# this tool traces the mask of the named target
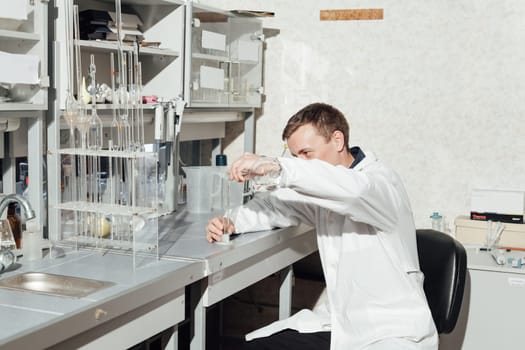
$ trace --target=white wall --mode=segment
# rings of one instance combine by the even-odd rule
[[[475,187],[525,189],[525,133],[523,127],[525,107],[525,2],[519,0],[365,1],[345,1],[209,0],[200,2],[225,9],[273,10],[277,16],[265,20],[265,27],[280,29],[279,35],[267,39],[265,75],[266,101],[257,124],[257,151],[267,154],[278,154],[282,151],[281,131],[289,117],[306,104],[318,101],[333,104],[346,114],[351,124],[350,143],[371,150],[402,175],[411,198],[417,227],[428,227],[432,211],[442,211],[451,225],[456,216],[469,214],[470,190]],[[385,19],[378,21],[319,21],[320,9],[341,9],[345,8],[383,8]],[[235,140],[226,151],[233,156],[241,150],[243,141]]]

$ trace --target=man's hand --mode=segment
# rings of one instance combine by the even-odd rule
[[[233,163],[229,173],[230,179],[239,182],[244,182],[256,176],[263,176],[272,173],[279,173],[281,169],[279,162],[274,158],[249,153],[245,153]]]
[[[227,218],[220,216],[216,216],[209,221],[206,227],[206,235],[208,242],[213,243],[211,242],[218,241],[218,242],[222,241],[222,236],[224,232],[231,234],[235,232],[235,228],[232,221]]]

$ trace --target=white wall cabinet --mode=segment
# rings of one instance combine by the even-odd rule
[[[143,94],[157,96],[167,100],[182,96],[182,73],[183,61],[181,57],[184,49],[184,10],[183,1],[169,0],[122,0],[122,14],[135,14],[143,21],[140,27],[146,42],[155,43],[150,46],[140,46],[139,51],[139,59],[142,63],[143,74]],[[81,40],[82,75],[89,82],[88,76],[89,56],[94,53],[97,67],[97,83],[106,83],[109,87],[111,83],[110,66],[110,52],[117,54],[118,46],[116,42],[96,40]],[[67,87],[65,23],[64,14],[64,3],[71,0],[57,0],[58,16],[55,22],[56,36],[54,41],[56,58],[58,66],[54,73],[56,85],[58,92],[58,105],[63,111]],[[92,10],[115,12],[115,2],[111,0],[92,0],[76,1],[79,7],[79,11]],[[132,44],[127,44],[123,46],[125,52],[131,52],[133,48]],[[103,109],[110,108],[102,103],[98,108]]]
[[[12,6],[8,9],[4,8],[0,10],[0,51],[2,64],[0,74],[0,156],[2,160],[2,192],[7,194],[16,192],[16,158],[27,156],[30,183],[28,191],[28,198],[36,214],[39,224],[43,225],[46,214],[45,209],[46,205],[44,193],[44,166],[43,157],[45,153],[44,128],[44,112],[48,106],[48,89],[49,85],[48,66],[48,0],[21,0],[14,2],[3,2],[2,6]],[[7,149],[4,149],[4,138],[8,138]]]
[[[221,107],[225,108],[248,107],[260,107],[263,90],[262,83],[262,58],[263,46],[262,21],[254,18],[236,17],[233,13],[219,10],[202,5],[188,2],[186,10],[187,15],[186,20],[185,86],[184,95],[189,107]]]
[[[27,18],[15,20],[3,17],[7,11],[1,10],[4,14],[0,14],[0,51],[8,56],[0,59],[6,63],[12,60],[9,64],[3,65],[0,69],[0,83],[2,83],[2,94],[0,102],[0,111],[26,111],[33,110],[42,111],[47,108],[47,89],[49,85],[47,58],[47,12],[48,2],[39,0],[16,1],[18,7],[27,5]],[[1,78],[7,76],[9,72],[14,73],[15,77],[8,83]],[[32,72],[36,70],[35,74],[22,74],[28,72],[28,66]],[[23,82],[18,83],[19,79]],[[18,56],[20,60],[16,61]]]
[[[182,98],[183,90],[183,67],[185,2],[177,0],[122,0],[121,13],[138,16],[141,23],[138,28],[142,32],[144,39],[138,49],[138,59],[142,68],[142,96],[157,96],[164,103]],[[48,140],[50,171],[49,194],[50,202],[50,236],[59,230],[60,214],[56,208],[62,200],[64,195],[62,160],[60,149],[67,145],[68,126],[63,117],[67,95],[68,77],[67,68],[66,1],[72,0],[55,0],[57,15],[54,23],[55,33],[53,40],[54,61],[53,74],[54,87],[57,91],[53,106],[49,109]],[[115,60],[117,87],[119,74],[117,60],[119,48],[117,41],[101,40],[88,40],[83,35],[82,22],[80,27],[81,37],[79,43],[81,55],[81,75],[89,85],[89,73],[90,57],[94,57],[96,68],[96,77],[97,85],[104,84],[111,87],[112,76],[110,58],[113,52]],[[111,126],[114,111],[119,107],[114,104],[96,103],[97,115],[103,120],[103,148],[107,150],[112,131]],[[115,12],[115,0],[73,0],[80,13],[89,10],[101,11],[105,13]],[[153,122],[157,103],[143,104],[145,126],[144,143],[149,144],[154,143]],[[123,49],[124,55],[135,55],[135,48],[133,44],[124,42]],[[163,140],[168,129],[174,130],[175,126],[172,121],[172,125],[166,125],[161,134]],[[136,68],[136,59],[132,58],[133,64],[127,63],[127,70],[132,66]],[[78,88],[73,88],[74,95],[78,96]],[[88,111],[93,107],[87,106]]]
[[[261,106],[262,86],[262,67],[263,46],[262,21],[256,18],[240,17],[228,12],[196,4],[192,1],[172,0],[122,0],[122,13],[137,15],[142,23],[139,28],[148,44],[139,48],[138,59],[142,65],[142,95],[156,96],[164,102],[179,100],[185,101],[188,114],[187,123],[194,123],[190,115],[209,113],[213,122],[224,122],[228,120],[238,120],[239,113],[245,113],[249,150],[253,148],[254,119],[253,109]],[[48,158],[49,226],[50,234],[59,230],[59,211],[55,209],[63,197],[61,148],[68,147],[68,126],[63,117],[68,89],[66,25],[65,14],[67,1],[78,6],[79,12],[90,10],[115,12],[115,0],[54,0],[53,5],[53,20],[50,33],[52,56],[51,74],[54,93],[51,97],[47,114]],[[117,56],[118,43],[105,40],[86,40],[82,39],[79,43],[81,54],[81,75],[89,86],[89,72],[90,56],[95,58],[97,84],[111,84],[110,54]],[[155,110],[158,104],[144,105],[145,144],[157,142],[154,128]],[[107,149],[113,112],[113,104],[97,103],[96,109],[104,124],[104,137],[103,148]],[[162,134],[167,139],[168,130],[176,128],[167,116]],[[171,175],[177,176],[177,160],[174,156],[166,185],[167,187]],[[134,52],[133,45],[125,46],[123,52]],[[177,154],[176,147],[172,147],[173,155]],[[168,108],[164,107],[165,113],[169,116]]]

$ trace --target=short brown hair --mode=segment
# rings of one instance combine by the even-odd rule
[[[339,110],[332,106],[324,103],[313,103],[304,107],[290,118],[282,133],[282,139],[285,141],[300,127],[307,124],[311,124],[316,127],[320,135],[324,137],[327,141],[331,139],[333,132],[337,130],[343,132],[345,145],[349,148],[349,125],[345,117]]]

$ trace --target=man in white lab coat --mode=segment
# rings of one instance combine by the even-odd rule
[[[413,217],[408,197],[400,177],[377,159],[373,153],[363,151],[358,147],[349,147],[349,127],[343,114],[331,105],[315,103],[305,107],[291,117],[283,132],[283,137],[294,158],[271,158],[247,153],[233,163],[230,174],[231,180],[242,181],[264,179],[266,187],[273,190],[255,195],[253,200],[237,210],[234,224],[218,217],[211,219],[207,226],[207,238],[210,242],[222,240],[222,232],[246,232],[307,223],[316,227],[319,251],[326,282],[325,299],[312,310],[303,310],[285,320],[278,321],[247,335],[247,349],[325,349],[338,350],[347,349],[402,350],[417,349],[434,350],[438,348],[438,336],[423,290],[423,276],[419,268]]]

